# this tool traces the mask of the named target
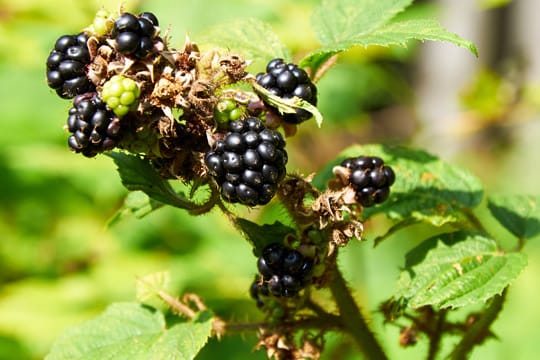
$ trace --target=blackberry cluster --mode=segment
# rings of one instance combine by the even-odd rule
[[[390,193],[390,186],[395,182],[395,174],[391,167],[385,165],[381,158],[374,156],[360,156],[358,157],[345,159],[340,165],[351,170],[348,181],[356,191],[356,198],[359,203],[365,207],[370,207],[383,202],[387,199]]]
[[[159,24],[158,20],[153,13],[147,12],[142,13],[138,17],[130,13],[126,12],[119,17],[115,22],[112,30],[111,37],[116,40],[116,45],[118,52],[141,59],[145,58],[152,50],[154,46],[154,38],[156,34],[156,28]]]
[[[50,53],[46,62],[46,73],[48,86],[55,90],[60,97],[65,98],[72,98],[78,95],[89,92],[94,91],[94,85],[88,78],[86,74],[88,66],[91,60],[87,45],[88,37],[84,32],[77,35],[64,35],[57,39],[54,48]]]
[[[67,128],[73,134],[68,137],[68,145],[75,153],[81,153],[87,157],[93,157],[102,152],[113,149],[117,144],[119,136],[120,126],[120,122],[113,112],[107,109],[105,104],[96,94],[92,97],[79,99],[75,98],[74,105],[69,111],[69,116],[67,122]]]
[[[311,81],[305,71],[293,63],[286,64],[283,59],[276,58],[272,60],[267,64],[266,73],[260,73],[256,75],[257,83],[268,90],[275,95],[285,99],[289,99],[295,96],[300,98],[315,106],[317,102],[317,91],[316,87]],[[283,114],[283,120],[288,123],[294,124],[298,124],[308,119],[312,116],[308,111],[301,109],[297,109],[295,113],[287,114]]]
[[[306,286],[313,266],[312,260],[303,256],[301,253],[296,250],[288,248],[279,243],[272,243],[264,248],[261,256],[258,260],[257,265],[259,273],[256,278],[250,289],[251,296],[256,300],[259,307],[261,307],[262,301],[260,296],[291,297],[297,295],[300,290]]]
[[[285,150],[285,142],[281,134],[274,130],[267,129],[259,119],[254,117],[249,117],[245,121],[239,120],[229,123],[229,130],[224,139],[216,142],[214,150],[207,152],[205,156],[205,162],[209,172],[217,181],[221,188],[222,197],[229,202],[234,203],[238,202],[248,206],[263,205],[269,202],[277,191],[277,185],[284,177],[286,173],[287,154]]]

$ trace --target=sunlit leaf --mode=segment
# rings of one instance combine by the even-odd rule
[[[464,232],[457,232],[437,236],[427,240],[407,254],[407,265],[402,277],[400,294],[406,301],[411,308],[417,308],[427,305],[431,305],[441,308],[451,307],[455,308],[473,304],[482,303],[503,291],[519,274],[527,264],[526,256],[521,253],[505,253],[500,250],[495,241],[481,234]]]
[[[200,350],[206,343],[212,328],[212,314],[207,311],[201,313],[194,320],[167,328],[163,314],[145,307],[137,303],[116,303],[109,306],[105,312],[96,318],[66,330],[58,339],[45,359],[50,360],[84,360],[107,359],[123,360],[148,359],[157,360],[180,359],[193,359]]]
[[[525,239],[537,236],[540,232],[540,196],[518,195],[498,195],[496,196],[490,196],[488,200],[488,207],[493,216],[508,230],[514,235],[519,238]]]
[[[137,278],[136,285],[136,299],[140,302],[144,302],[158,295],[159,292],[164,291],[164,292],[168,291],[168,287],[170,282],[170,274],[167,270],[154,273],[150,274]]]
[[[349,49],[355,46],[388,46],[392,45],[405,46],[409,40],[427,40],[448,42],[470,50],[473,54],[478,55],[476,45],[445,29],[436,20],[420,18],[392,21],[395,16],[410,6],[413,0],[323,0],[320,6],[315,10],[312,20],[313,27],[322,47],[309,54],[299,63],[303,66],[310,67],[314,72],[330,56]]]
[[[270,25],[257,19],[243,19],[221,24],[210,30],[202,39],[203,41],[239,52],[249,59],[261,59],[267,61],[273,58],[282,58],[286,61],[290,61],[291,56],[287,48],[273,31]]]

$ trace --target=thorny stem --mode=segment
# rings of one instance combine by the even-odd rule
[[[514,251],[518,252],[522,250],[526,243],[525,238],[521,237],[519,237],[518,240],[518,244],[516,246]]]
[[[170,295],[164,291],[158,291],[157,295],[167,304],[171,307],[172,310],[178,314],[183,315],[189,319],[192,319],[198,314],[187,305],[182,302],[178,299]]]
[[[440,310],[437,315],[436,323],[432,331],[429,335],[430,339],[429,340],[429,348],[428,353],[427,360],[435,360],[436,356],[440,349],[440,344],[442,337],[444,333],[444,328],[446,320],[446,310]]]
[[[381,346],[375,337],[374,333],[369,328],[349,290],[341,273],[336,266],[333,277],[330,283],[330,289],[338,307],[341,320],[345,328],[355,341],[366,358],[372,360],[383,360],[387,358]]]
[[[251,332],[256,331],[262,328],[273,328],[280,327],[278,328],[305,329],[337,330],[343,329],[340,317],[334,315],[330,315],[324,318],[316,317],[305,318],[296,321],[284,322],[278,325],[265,322],[243,323],[224,323],[224,334]]]
[[[507,292],[506,288],[502,294],[494,297],[492,302],[483,314],[470,328],[465,334],[454,350],[452,352],[449,357],[450,359],[457,360],[466,359],[474,347],[481,344],[487,337],[491,335],[490,327],[494,321],[495,321],[503,307],[503,306]]]
[[[479,231],[486,234],[490,234],[487,230],[476,215],[474,214],[472,210],[468,208],[465,208],[460,211],[466,216],[466,217],[469,222]]]

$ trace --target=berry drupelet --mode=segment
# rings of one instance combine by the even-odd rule
[[[48,86],[55,90],[60,97],[68,99],[89,92],[94,91],[95,87],[93,83],[87,78],[87,66],[90,64],[91,60],[87,45],[88,37],[84,32],[77,35],[64,35],[57,39],[54,48],[50,53],[46,62],[46,68],[47,82]]]
[[[118,119],[114,113],[106,108],[106,104],[96,95],[89,98],[83,94],[80,98],[75,98],[74,105],[69,111],[69,116],[67,122],[67,128],[72,134],[68,139],[68,145],[75,153],[81,153],[87,157],[93,157],[102,152],[113,149],[117,144],[119,138],[120,124]]]
[[[312,260],[303,256],[301,253],[296,250],[288,248],[279,243],[272,243],[263,249],[262,256],[258,258],[257,266],[259,273],[256,278],[250,289],[250,295],[257,301],[259,308],[261,300],[259,296],[290,297],[297,295],[301,289],[307,285],[313,265]]]
[[[364,207],[370,207],[383,202],[387,199],[390,193],[390,186],[395,182],[395,174],[391,167],[385,165],[381,158],[374,156],[360,156],[358,157],[345,159],[340,165],[351,170],[348,180],[351,186],[355,189],[357,201]]]
[[[287,154],[285,150],[285,142],[281,134],[274,130],[267,129],[259,118],[251,117],[244,121],[240,120],[234,121],[229,124],[229,131],[223,140],[218,140],[213,149],[205,154],[205,161],[208,171],[216,180],[221,189],[222,197],[227,201],[233,203],[239,203],[250,206],[263,205],[269,202],[276,193],[278,184],[284,177],[286,173]]]
[[[116,45],[118,52],[129,56],[133,56],[141,60],[151,53],[154,47],[154,39],[156,35],[156,28],[160,25],[155,15],[149,12],[145,12],[137,16],[127,12],[118,17],[115,22],[111,33],[111,37],[116,40]]]
[[[267,66],[266,73],[259,73],[256,77],[257,83],[268,90],[275,95],[285,99],[289,99],[295,96],[300,98],[308,102],[313,105],[317,105],[317,91],[316,87],[311,81],[305,71],[294,64],[290,63],[285,63],[283,59],[278,58],[270,61]],[[302,109],[297,109],[295,113],[289,114],[283,114],[283,120],[288,123],[294,124],[298,124],[310,118],[312,114]]]

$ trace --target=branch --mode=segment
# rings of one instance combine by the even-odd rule
[[[485,339],[491,335],[490,328],[502,309],[505,299],[507,293],[507,289],[505,289],[502,294],[494,297],[492,302],[481,317],[473,324],[449,356],[449,358],[457,360],[461,359],[465,359],[475,346],[481,344]]]
[[[302,329],[338,330],[343,330],[343,326],[340,317],[333,315],[328,315],[323,318],[315,317],[310,317],[293,321],[284,322],[279,324],[275,324],[266,322],[244,323],[232,323],[224,322],[222,323],[223,329],[223,334],[250,332],[256,331],[262,328]]]
[[[339,269],[336,267],[332,281],[330,283],[330,289],[339,309],[341,321],[346,329],[353,338],[366,358],[372,360],[385,360],[387,358],[381,346],[368,326],[352,296]]]

